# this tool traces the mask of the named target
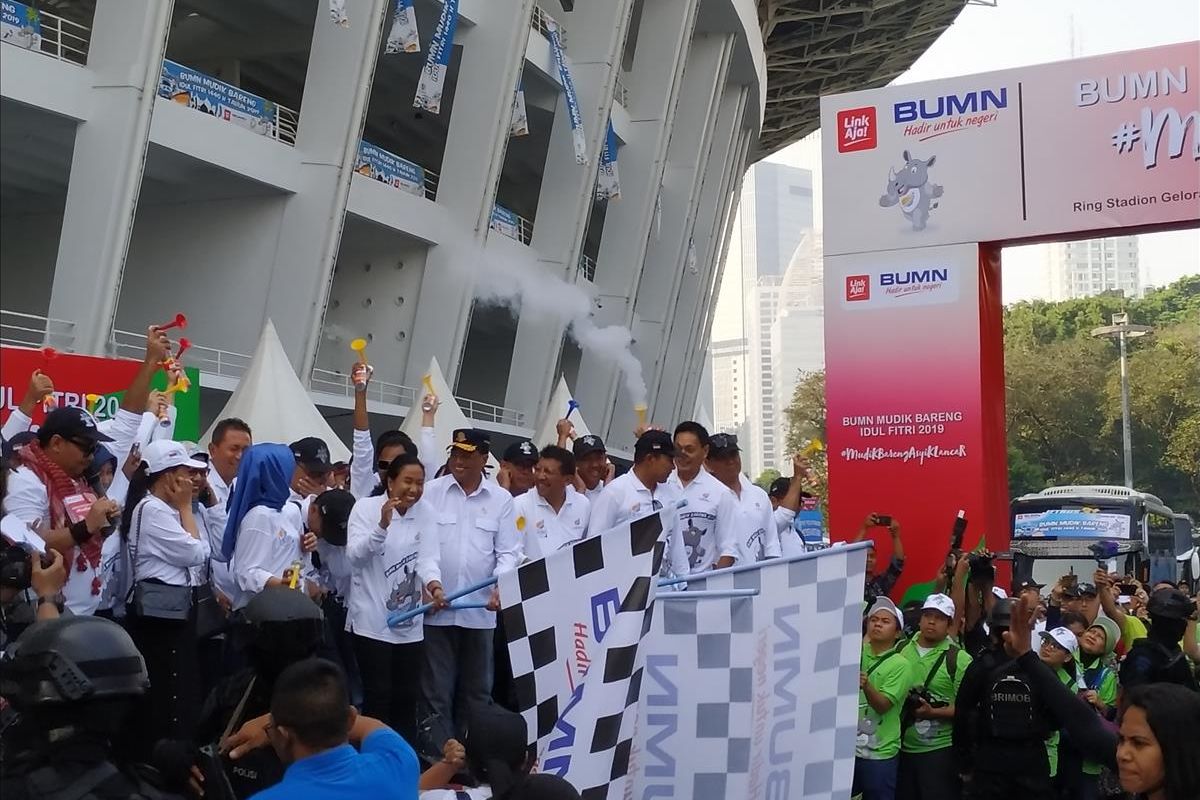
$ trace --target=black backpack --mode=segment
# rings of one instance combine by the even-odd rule
[[[1045,723],[1040,713],[1036,697],[1026,677],[1014,660],[1010,660],[992,672],[984,699],[984,721],[992,737],[998,739],[1012,741],[1044,740],[1048,734]]]

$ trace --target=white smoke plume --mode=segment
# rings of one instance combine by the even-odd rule
[[[479,269],[474,272],[476,298],[482,302],[504,305],[521,312],[558,319],[568,326],[568,334],[585,350],[591,351],[620,369],[626,391],[634,405],[645,404],[647,391],[641,364],[631,350],[632,336],[628,328],[616,325],[598,327],[592,320],[593,300],[583,288],[543,269],[531,269],[529,265],[500,257],[493,252],[480,253]]]

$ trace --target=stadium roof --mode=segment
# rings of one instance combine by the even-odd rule
[[[759,0],[759,16],[765,45],[768,80],[765,118],[755,161],[807,135],[819,127],[819,98],[824,95],[883,86],[904,72],[930,46],[972,0]]]

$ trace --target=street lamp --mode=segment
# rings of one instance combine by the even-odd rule
[[[1154,329],[1150,326],[1130,323],[1127,311],[1112,314],[1112,324],[1095,328],[1091,332],[1091,337],[1117,339],[1119,344],[1122,405],[1123,452],[1125,487],[1133,489],[1132,466],[1132,452],[1128,371],[1127,362],[1127,339],[1135,339],[1150,334]]]

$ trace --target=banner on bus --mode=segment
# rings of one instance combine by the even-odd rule
[[[1131,520],[1127,514],[1104,512],[1097,509],[1080,508],[1076,509],[1053,509],[1040,512],[1015,514],[1012,538],[1095,539],[1129,539],[1131,534]]]

